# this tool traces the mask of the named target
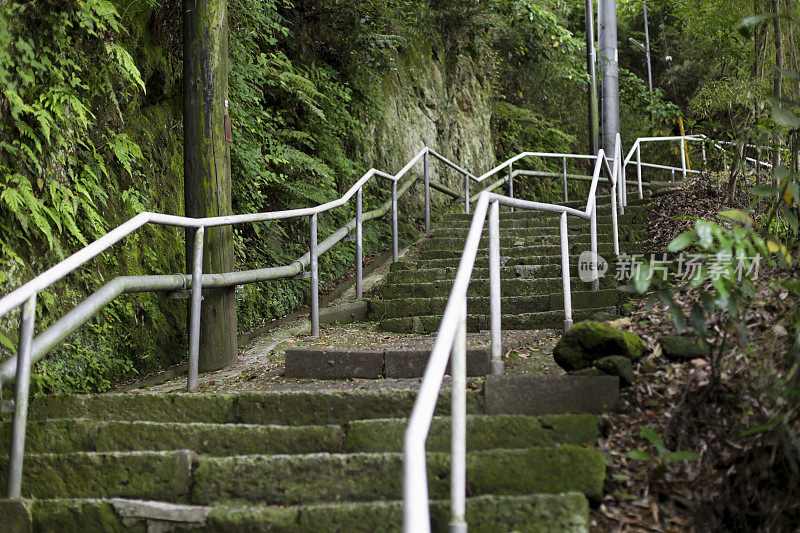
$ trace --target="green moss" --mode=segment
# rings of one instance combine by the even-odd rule
[[[130,526],[123,523],[113,507],[108,501],[90,500],[72,500],[52,499],[50,500],[37,500],[34,505],[33,520],[34,531],[57,531],[61,533],[80,533],[92,531],[114,533],[120,532],[131,533],[144,533],[148,530],[145,521]]]
[[[558,364],[567,370],[579,370],[590,367],[596,360],[609,355],[621,355],[633,361],[637,360],[642,356],[645,346],[644,341],[636,334],[611,327],[599,322],[585,321],[576,324],[560,339],[554,350],[554,358]]]
[[[185,451],[168,452],[86,453],[54,454],[26,454],[22,491],[23,496],[39,498],[94,497],[121,497],[181,502],[188,499],[193,455]],[[0,477],[6,483],[7,467],[4,463]]]
[[[589,445],[596,443],[599,433],[597,421],[593,415],[556,415],[541,417],[532,417],[512,415],[495,415],[493,416],[469,416],[467,420],[467,449],[475,451],[496,448],[525,448],[533,446],[546,446],[560,444]],[[407,419],[379,419],[355,421],[347,424],[345,447],[347,452],[378,452],[401,451],[404,433],[407,425]],[[436,417],[433,422],[426,443],[426,450],[431,451],[447,452],[450,448],[450,419]]]

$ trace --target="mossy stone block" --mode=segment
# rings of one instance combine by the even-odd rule
[[[697,358],[704,358],[709,356],[710,352],[710,348],[708,344],[699,339],[695,338],[669,335],[670,336],[663,336],[660,341],[663,353],[670,361],[688,361]]]
[[[467,417],[467,449],[476,451],[497,448],[511,449],[538,446],[551,446],[561,444],[588,445],[595,444],[600,433],[596,417],[588,414],[573,415],[548,415],[537,417],[518,415],[471,415]],[[408,419],[379,419],[350,422],[346,429],[345,451],[350,452],[402,452],[403,439]],[[426,443],[426,450],[434,452],[446,452],[451,449],[450,417],[434,417]]]
[[[37,454],[26,455],[22,490],[22,496],[40,498],[60,498],[117,497],[160,500],[179,503],[187,501],[190,490],[191,472],[195,455],[187,450],[166,452],[140,452]],[[0,473],[0,481],[6,485],[7,463],[4,459]]]
[[[642,356],[645,346],[644,341],[637,334],[617,329],[597,321],[584,321],[576,324],[561,337],[554,350],[555,361],[563,368],[568,371],[584,369],[592,366],[597,360],[610,355],[622,355],[632,361],[638,360]]]
[[[595,364],[596,368],[609,375],[620,377],[620,386],[629,386],[635,381],[635,377],[631,360],[623,356],[608,356],[598,360]]]

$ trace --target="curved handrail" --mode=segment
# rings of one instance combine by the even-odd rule
[[[499,204],[522,209],[560,213],[562,268],[566,330],[572,324],[567,215],[591,220],[592,262],[593,272],[597,281],[596,193],[603,164],[608,165],[608,161],[602,148],[596,156],[585,156],[596,160],[585,211],[561,205],[521,200],[484,191],[480,193],[453,284],[404,436],[404,533],[430,532],[425,445],[448,362],[451,362],[452,394],[451,530],[465,530],[466,428],[466,347],[467,291],[480,244],[487,215],[489,215],[489,256],[491,316],[492,373],[502,373],[502,360],[500,356],[501,315],[500,298]],[[615,253],[619,254],[617,233],[616,190],[621,167],[621,142],[618,134],[613,165],[609,179],[612,186],[611,196]],[[508,165],[503,164],[483,176],[488,176]]]

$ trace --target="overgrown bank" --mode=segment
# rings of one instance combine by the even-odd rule
[[[232,162],[235,212],[250,212],[311,205],[335,198],[371,166],[394,171],[425,144],[469,168],[482,172],[500,159],[526,148],[583,151],[582,23],[577,6],[545,3],[423,2],[355,2],[230,0],[230,91],[234,136]],[[99,0],[47,0],[3,5],[0,15],[0,80],[4,110],[0,143],[0,292],[6,293],[141,210],[183,214],[181,36],[181,0],[135,2]],[[34,380],[40,390],[104,391],[115,380],[178,361],[185,355],[185,304],[150,294],[120,297],[38,367]],[[183,234],[172,229],[156,227],[144,229],[40,296],[39,325],[42,329],[114,276],[184,271]],[[236,257],[240,269],[289,263],[306,251],[307,220],[236,228]],[[240,329],[245,330],[301,306],[307,299],[307,281],[289,280],[242,287],[238,294]],[[343,243],[321,258],[322,283],[330,283],[352,265],[353,247]],[[406,242],[414,235],[421,192],[417,187],[402,202],[401,228]],[[520,195],[555,200],[560,193],[556,185],[536,181],[520,184]],[[374,253],[387,239],[387,225],[376,221],[365,229],[365,253]],[[343,207],[320,219],[322,238],[352,215],[352,207]],[[15,347],[17,315],[10,316],[0,328],[4,356]],[[366,191],[366,209],[387,199],[387,184],[376,184]],[[457,189],[463,186],[457,175],[442,173],[434,177]],[[449,203],[435,195],[440,210]]]

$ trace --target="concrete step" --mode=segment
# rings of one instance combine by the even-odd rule
[[[447,297],[452,289],[453,279],[442,279],[436,282],[404,283],[398,283],[396,277],[380,289],[382,299],[417,298],[428,298]],[[501,278],[501,296],[506,297],[521,297],[537,295],[546,295],[563,292],[562,278],[558,277],[538,279],[524,279],[508,277],[506,279]],[[473,277],[469,284],[468,296],[489,296],[489,280]],[[584,283],[577,277],[573,277],[570,282],[574,290],[584,288]],[[616,285],[614,278],[602,278],[601,283],[603,287],[610,288]]]
[[[188,450],[160,452],[81,452],[61,454],[26,454],[22,493],[25,498],[105,498],[119,497],[205,505],[227,502],[245,501],[274,505],[296,505],[315,502],[395,500],[402,498],[402,452],[284,455],[244,455],[225,457],[199,456]],[[519,495],[538,493],[580,492],[595,501],[601,498],[606,469],[600,451],[569,445],[552,447],[533,447],[511,450],[499,449],[467,452],[467,492],[471,495]],[[449,496],[450,453],[427,453],[428,477],[431,497],[438,500]],[[4,484],[7,470],[4,465],[0,478]]]
[[[282,426],[272,425],[105,421],[82,419],[52,419],[29,423],[26,439],[26,453],[52,453],[136,451],[171,451],[188,449],[198,454],[211,456],[292,454],[362,452],[400,452],[408,418],[388,418],[369,420],[357,420],[342,424],[310,426]],[[467,415],[468,450],[524,448],[531,446],[553,446],[561,444],[588,445],[595,443],[599,433],[597,421],[593,415],[549,415],[541,417]],[[428,451],[448,452],[450,448],[450,417],[435,417],[427,443]],[[5,422],[0,430],[3,453],[7,455],[10,423]]]
[[[503,330],[563,329],[564,311],[547,311],[541,312],[518,314],[502,314],[501,321]],[[378,327],[380,331],[399,333],[435,333],[438,329],[442,319],[442,315],[426,315],[422,316],[410,316],[394,318],[387,318],[380,321]],[[575,322],[592,318],[595,314],[616,314],[617,307],[596,307],[598,308],[573,309],[573,318]],[[469,332],[484,331],[489,328],[490,321],[488,315],[480,315],[470,314],[467,318],[467,328]]]
[[[448,298],[446,294],[435,298],[407,298],[376,300],[369,300],[369,319],[380,319],[440,314],[444,312]],[[501,296],[501,307],[503,314],[509,315],[563,310],[563,292],[559,291],[547,294],[526,296]],[[595,291],[587,290],[579,291],[577,286],[572,293],[572,309],[596,308],[617,306],[621,301],[622,293],[613,289]],[[487,296],[468,297],[467,305],[468,311],[475,314],[489,314],[490,300]]]
[[[47,500],[0,500],[0,514],[15,519],[9,531],[44,531],[58,533],[82,531],[134,532],[197,529],[210,533],[253,532],[279,531],[285,533],[330,533],[346,531],[402,531],[403,502],[398,500],[374,502],[359,502],[294,506],[244,505],[206,506],[170,505],[162,502],[122,499],[51,499]],[[589,506],[584,494],[572,492],[556,494],[538,494],[519,496],[476,496],[467,499],[466,517],[471,533],[492,533],[497,531],[568,532],[589,532]],[[449,519],[449,503],[444,500],[432,500],[430,507],[431,527],[434,532],[447,532]]]
[[[227,394],[113,394],[91,395],[42,395],[34,397],[31,402],[29,420],[77,418],[124,421],[233,423],[244,424],[315,425],[338,424],[360,419],[408,417],[416,397],[416,390],[359,390],[334,392],[328,391],[262,392]],[[467,398],[469,413],[482,413],[482,398],[479,393],[469,392]],[[450,391],[442,391],[437,406],[437,415],[449,415]]]

